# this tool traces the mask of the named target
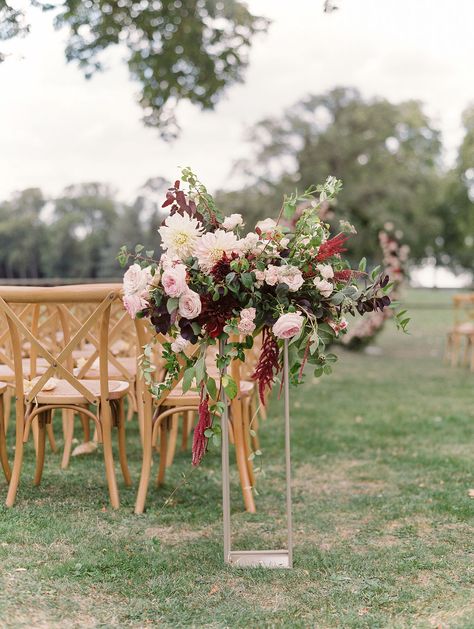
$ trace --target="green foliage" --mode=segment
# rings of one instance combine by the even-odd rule
[[[465,133],[459,151],[456,166],[445,176],[443,201],[437,207],[439,219],[443,223],[443,228],[438,238],[434,241],[430,252],[436,256],[438,262],[455,266],[460,265],[465,268],[473,270],[474,252],[474,105],[470,105],[463,114],[463,122]]]
[[[103,57],[106,50],[117,47],[125,51],[125,59],[131,76],[140,86],[138,100],[143,110],[143,120],[146,125],[158,128],[165,139],[176,137],[179,129],[175,115],[176,106],[182,101],[188,101],[205,109],[213,109],[226,87],[242,80],[248,61],[247,57],[253,36],[266,30],[268,22],[265,18],[253,15],[242,0],[163,0],[138,2],[134,0],[30,0],[31,4],[53,12],[55,25],[67,28],[69,33],[65,53],[67,61],[77,62],[87,78],[104,69]],[[23,14],[10,8],[4,1],[0,0],[0,36],[15,36],[22,27]]]
[[[29,30],[28,26],[25,22],[23,13],[5,0],[0,0],[0,41],[4,41],[16,36],[26,34]],[[0,50],[0,63],[4,61],[5,57],[4,55]]]
[[[104,184],[91,183],[67,187],[59,197],[47,200],[39,189],[28,189],[14,195],[11,200],[0,202],[0,278],[78,278],[121,277],[120,264],[127,264],[128,252],[136,242],[146,242],[145,252],[150,254],[150,246],[156,239],[156,228],[159,209],[150,199],[146,190],[130,205],[119,202],[110,188]],[[122,244],[126,244],[116,260],[117,252]]]
[[[220,193],[219,201],[244,214],[250,223],[268,214],[268,207],[277,207],[284,190],[292,187],[307,188],[316,180],[325,180],[329,173],[344,180],[344,187],[334,205],[336,226],[341,218],[349,220],[359,232],[350,245],[350,253],[355,261],[366,253],[371,261],[379,256],[377,233],[386,221],[392,221],[402,230],[415,258],[422,258],[439,233],[442,224],[435,209],[442,196],[441,145],[439,132],[424,113],[419,102],[411,101],[395,104],[385,99],[364,99],[356,89],[336,88],[324,94],[309,96],[293,106],[282,116],[261,121],[250,131],[254,158],[239,165],[249,176],[250,187],[240,192]],[[289,220],[294,213],[294,204],[285,202],[284,213]]]

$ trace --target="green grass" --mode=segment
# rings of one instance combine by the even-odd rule
[[[329,628],[474,627],[473,499],[467,493],[473,486],[474,376],[463,369],[449,369],[442,364],[444,334],[452,319],[447,292],[410,292],[407,301],[413,302],[411,336],[398,335],[390,325],[378,339],[379,355],[357,354],[339,350],[340,360],[332,377],[314,382],[310,373],[306,385],[293,393],[292,444],[294,479],[295,570],[233,569],[222,564],[219,455],[214,449],[199,469],[190,474],[189,453],[179,453],[164,488],[150,490],[148,510],[143,516],[132,515],[135,490],[121,487],[122,508],[116,513],[109,508],[100,452],[72,462],[66,473],[59,470],[59,455],[48,454],[43,483],[39,488],[32,487],[33,459],[30,444],[17,504],[11,511],[0,506],[0,627],[308,627]],[[237,484],[232,491],[234,546],[240,548],[278,547],[284,538],[282,405],[274,399],[268,421],[261,426],[263,470],[258,479],[257,515],[244,514]],[[130,429],[130,461],[137,480],[140,454],[135,428]],[[163,503],[185,473],[188,480],[165,508]]]

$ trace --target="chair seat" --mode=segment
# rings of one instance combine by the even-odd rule
[[[199,392],[194,388],[189,389],[186,393],[183,393],[182,386],[182,381],[180,381],[169,394],[163,404],[163,406],[173,406],[195,404],[195,400],[199,405]],[[254,382],[241,380],[240,385],[240,396],[246,397],[251,394],[254,388]]]
[[[8,385],[8,384],[4,382],[0,382],[0,395],[2,395],[6,392]]]
[[[117,359],[128,373],[131,381],[135,379],[137,371],[137,362],[135,357],[121,357]],[[99,371],[99,362],[97,359],[83,377],[87,379],[99,379],[100,376]],[[124,375],[116,366],[109,362],[108,369],[108,377],[122,379]],[[75,369],[75,373],[79,372]]]
[[[452,334],[463,334],[467,335],[474,334],[474,323],[469,322],[465,322],[455,326],[451,331]]]
[[[14,373],[13,369],[8,366],[4,364],[0,364],[0,380],[3,381],[12,382],[14,379]],[[47,369],[50,365],[46,360],[42,358],[38,358],[36,365],[36,375],[42,375]],[[23,366],[23,375],[26,379],[30,377],[30,359],[26,358],[22,360]]]
[[[58,380],[54,389],[40,392],[36,395],[35,400],[40,404],[88,404],[87,399],[66,380]],[[128,391],[130,386],[129,382],[110,380],[108,384],[109,391],[108,392],[109,399],[121,399]],[[100,398],[100,380],[79,380],[92,394],[96,398]]]

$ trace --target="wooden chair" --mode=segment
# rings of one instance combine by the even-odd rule
[[[128,382],[129,386],[127,397],[129,401],[129,408],[128,419],[131,419],[136,408],[136,396],[135,392],[137,368],[137,362],[136,339],[130,335],[130,326],[134,334],[134,327],[129,316],[124,310],[120,299],[112,303],[110,315],[111,320],[108,341],[108,376],[111,381],[118,380]],[[99,339],[99,322],[96,322],[78,348],[72,354],[76,365],[75,374],[78,379],[91,380],[96,380],[100,378],[99,361],[100,344]],[[78,331],[81,325],[80,314],[92,313],[95,304],[82,303],[77,305],[70,315],[71,324],[74,331]],[[68,467],[72,447],[73,437],[72,422],[65,431],[65,445],[62,463],[63,468]],[[114,349],[118,342],[124,339],[124,329],[128,337],[127,346],[133,355],[119,357]],[[103,285],[105,289],[120,293],[122,286],[118,284]],[[90,434],[88,424],[84,424],[84,441],[89,442]]]
[[[159,448],[160,456],[158,473],[156,479],[157,485],[161,485],[164,480],[168,458],[169,434],[173,427],[172,420],[180,414],[187,416],[198,411],[200,399],[197,391],[189,390],[184,395],[180,384],[184,371],[184,364],[181,371],[175,380],[171,391],[167,392],[158,400],[153,400],[142,378],[138,378],[140,391],[137,398],[143,418],[144,432],[142,468],[135,508],[135,513],[143,513],[151,474],[153,445],[159,433]],[[232,369],[232,375],[236,381],[239,393],[230,403],[231,431],[234,441],[241,486],[246,510],[253,513],[256,509],[252,489],[254,479],[252,462],[249,457],[250,452],[246,444],[245,429],[245,418],[248,414],[249,405],[247,401],[253,388],[252,383],[244,384],[240,377],[240,364],[235,360]],[[140,348],[144,346],[149,338],[145,323],[141,320],[136,320],[137,336]],[[210,375],[221,377],[219,373],[210,371]],[[167,339],[160,337],[161,343]]]
[[[129,382],[109,379],[108,368],[109,323],[111,306],[120,296],[119,291],[110,289],[106,284],[45,288],[0,287],[0,311],[7,320],[13,357],[16,404],[16,447],[12,473],[6,503],[9,508],[14,503],[20,478],[23,456],[24,443],[33,420],[37,422],[39,435],[34,484],[40,484],[45,456],[45,437],[46,425],[50,423],[52,412],[57,409],[69,410],[71,422],[75,414],[88,416],[94,422],[103,446],[104,460],[111,505],[115,508],[120,507],[112,451],[112,427],[117,425],[120,462],[125,483],[131,484],[126,458],[125,443],[125,419],[123,401],[129,390]],[[62,347],[51,352],[15,312],[12,304],[33,304],[41,307],[56,308],[63,337]],[[99,378],[95,380],[81,379],[74,374],[72,351],[85,339],[96,324],[99,324]],[[79,303],[95,303],[94,311],[77,327],[72,326],[69,307]],[[37,361],[41,357],[48,365],[29,391],[24,390],[24,376],[36,373]],[[30,358],[26,369],[22,354],[22,341],[27,341],[31,346]],[[53,377],[58,379],[55,387],[51,390],[45,390],[46,382]]]
[[[474,372],[474,293],[461,293],[453,296],[454,323],[452,328],[448,331],[447,336],[445,359],[451,366],[456,366],[460,363],[466,366],[470,364],[471,370]],[[462,351],[464,345],[464,353]]]
[[[11,476],[11,472],[9,464],[6,443],[6,432],[5,409],[4,399],[7,393],[8,385],[5,383],[0,383],[0,462],[7,482],[10,482]]]

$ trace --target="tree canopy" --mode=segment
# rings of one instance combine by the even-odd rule
[[[428,118],[419,102],[411,101],[394,104],[383,98],[364,99],[356,89],[341,87],[320,95],[311,95],[298,102],[281,116],[262,120],[250,132],[253,158],[238,165],[248,175],[249,187],[220,196],[221,200],[258,217],[278,204],[284,192],[296,188],[303,190],[314,182],[323,181],[330,174],[342,179],[344,187],[335,210],[336,219],[348,219],[359,232],[352,249],[355,258],[365,252],[378,255],[377,232],[387,221],[394,222],[410,246],[415,258],[422,258],[444,226],[437,209],[441,201],[444,174],[441,161],[442,146],[439,132]]]
[[[242,0],[31,0],[31,5],[53,13],[55,26],[67,29],[69,33],[65,53],[67,61],[77,62],[87,78],[104,69],[104,51],[116,47],[123,50],[131,77],[139,86],[138,100],[143,110],[143,119],[146,125],[158,128],[164,138],[174,137],[178,132],[176,108],[181,101],[188,101],[205,109],[213,109],[226,87],[242,80],[248,61],[248,53],[254,34],[267,30],[268,22],[265,18],[253,15]],[[0,0],[0,39],[13,37],[26,30],[25,16],[4,0]]]

